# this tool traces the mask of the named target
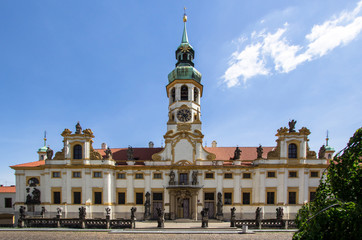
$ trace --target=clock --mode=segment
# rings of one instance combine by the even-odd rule
[[[178,109],[177,115],[177,119],[182,122],[186,122],[191,120],[191,111],[188,109],[180,109],[179,111]]]

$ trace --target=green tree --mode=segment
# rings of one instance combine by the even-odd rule
[[[296,217],[296,224],[300,230],[293,235],[293,240],[312,239],[361,239],[362,235],[362,141],[362,128],[359,128],[350,139],[346,147],[336,155],[330,163],[329,167],[324,172],[317,190],[315,200],[304,205],[299,211]]]

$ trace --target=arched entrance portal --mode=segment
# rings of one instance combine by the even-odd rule
[[[170,218],[172,219],[176,219],[183,218],[197,220],[197,205],[198,201],[197,200],[198,192],[200,188],[186,187],[176,187],[172,188],[169,188],[170,202]]]

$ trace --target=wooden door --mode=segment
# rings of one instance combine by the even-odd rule
[[[153,204],[153,219],[158,219],[158,215],[157,208],[159,208],[163,209],[163,203],[161,202],[154,201]]]
[[[215,218],[215,203],[210,201],[207,202],[206,201],[204,205],[206,209],[207,207],[208,209],[208,217],[211,219]]]
[[[189,199],[183,199],[183,218],[187,218],[191,217],[189,215]]]

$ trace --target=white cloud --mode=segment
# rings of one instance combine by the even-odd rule
[[[311,30],[305,37],[307,41],[305,45],[291,45],[285,36],[284,36],[288,29],[288,23],[286,23],[274,33],[270,33],[265,30],[258,32],[252,32],[251,37],[251,43],[247,45],[240,51],[235,51],[231,56],[228,69],[225,72],[223,78],[228,87],[239,86],[241,79],[245,82],[254,76],[271,74],[271,68],[280,73],[287,73],[293,70],[300,64],[304,62],[313,60],[323,56],[331,51],[338,46],[342,46],[347,44],[357,37],[362,30],[362,18],[361,14],[362,6],[362,0],[357,5],[357,7],[351,11],[342,11],[337,17],[333,17],[319,25],[314,25]],[[267,65],[273,65],[269,69]],[[266,61],[270,58],[271,62]]]

